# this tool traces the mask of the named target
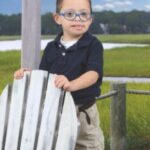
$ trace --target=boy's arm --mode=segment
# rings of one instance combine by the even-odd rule
[[[74,80],[72,80],[70,84],[71,84],[70,89],[71,91],[75,91],[90,87],[92,85],[96,83],[99,77],[99,74],[95,71],[89,71],[85,73],[81,75],[81,76]]]
[[[66,77],[62,75],[58,75],[56,78],[55,83],[56,87],[61,88],[65,89],[63,90],[71,91],[75,91],[83,89],[88,87],[92,85],[97,82],[98,78],[99,78],[99,74],[95,71],[89,71],[83,74],[79,77],[71,81],[69,81]]]

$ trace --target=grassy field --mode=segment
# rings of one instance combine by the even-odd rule
[[[127,94],[127,119],[127,134],[128,150],[149,150],[150,148],[150,118],[149,116],[150,112],[149,107],[150,109],[150,96],[142,95],[132,95]],[[100,100],[97,102],[99,113],[100,111],[101,126],[104,132],[104,134],[106,138],[106,145],[108,150],[109,148],[109,144],[110,138],[109,140],[110,124],[110,99],[106,99],[104,100]],[[129,83],[127,85],[127,89],[147,90],[150,91],[150,87],[149,84]],[[102,86],[102,93],[106,93],[109,92],[110,87],[110,83],[109,82],[105,82]]]
[[[131,34],[124,34],[118,35],[120,34],[116,35],[111,35],[107,34],[109,35],[98,35],[98,37],[102,42],[106,42],[119,43],[130,43],[145,44],[150,44],[150,34],[133,34],[135,35]]]
[[[21,36],[17,35],[16,36],[12,35],[14,36],[0,36],[0,41],[15,40],[17,40],[21,39]]]
[[[11,36],[0,36],[0,41],[14,40],[20,40],[21,38],[21,36],[19,35],[13,36],[15,35]],[[55,35],[46,35],[42,36],[42,39],[50,39],[55,37]]]
[[[150,77],[150,51],[150,47],[138,48],[126,48],[119,48],[104,52],[104,76],[125,76],[146,77]],[[134,95],[127,95],[127,132],[128,146],[128,150],[150,150],[150,118],[149,116],[150,112],[149,107],[150,109],[150,96]],[[0,94],[3,88],[5,87],[7,83],[11,83],[13,79],[13,75],[14,71],[20,68],[20,52],[16,51],[9,52],[0,52]],[[110,127],[109,129],[110,121],[109,115],[110,111],[110,99],[105,99],[107,100],[97,102],[100,114],[101,122],[102,129],[103,129],[106,141],[106,149],[109,150],[109,135]],[[150,90],[149,84],[139,84],[131,83],[126,85],[128,89],[133,89]],[[110,82],[104,82],[102,86],[102,93],[108,92],[110,88]]]
[[[120,76],[145,77],[150,77],[150,56],[150,46],[148,47],[141,48],[139,47],[134,47],[118,48],[111,51],[105,51],[104,54],[104,75],[107,76]]]
[[[10,52],[0,52],[0,93],[4,87],[7,83],[12,82],[13,76],[14,71],[18,69],[19,67],[20,69],[20,52],[12,51],[8,51]]]
[[[130,43],[145,44],[150,44],[150,34],[133,34],[135,35],[131,34],[122,34],[114,35],[116,34],[110,35],[111,34],[107,35],[97,35],[98,38],[103,42],[121,43]],[[0,36],[0,41],[9,40],[14,40],[19,39],[22,37],[18,36]],[[44,35],[43,34],[42,39],[46,39],[53,38],[56,36],[54,35]]]
[[[114,49],[110,51],[104,51],[104,76],[120,76],[139,77],[150,77],[150,52],[150,47],[134,48],[136,47],[128,47],[126,48],[120,48]],[[12,79],[13,73],[16,69],[20,67],[19,65],[20,63],[20,52],[16,51],[11,51],[7,52],[0,52],[0,80],[1,84],[0,82],[0,91],[1,91],[5,84]]]

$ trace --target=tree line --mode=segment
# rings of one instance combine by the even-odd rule
[[[133,33],[150,33],[150,22],[149,15],[150,17],[150,12],[140,11],[139,11],[133,10],[135,11],[127,12],[119,12],[117,13],[112,11],[94,12],[93,15],[94,16],[92,26],[91,24],[90,31],[94,34],[102,34],[102,33],[106,34],[110,34]],[[20,35],[21,33],[21,14],[4,15],[0,14],[0,35]],[[42,30],[41,28],[42,35],[49,35],[49,34],[53,35],[58,33],[61,29],[54,21],[52,15],[52,13],[47,13],[42,15]]]

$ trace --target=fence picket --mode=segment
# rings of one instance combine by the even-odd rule
[[[37,125],[39,120],[38,119],[40,111],[40,107],[42,100],[43,96],[42,98],[43,89],[45,85],[44,84],[47,77],[47,72],[38,71],[38,74],[35,70],[31,75],[31,81],[30,83],[28,96],[27,100],[27,104],[25,118],[24,125],[23,129],[24,128],[22,136],[21,146],[20,150],[33,150],[35,145],[36,133],[38,125]],[[38,85],[36,84],[39,83]]]
[[[8,120],[9,108],[9,95],[11,94],[11,90],[9,85],[8,84],[2,93],[1,97],[0,98],[0,116],[1,114],[0,119],[0,150],[3,150],[4,148],[5,141],[6,137],[7,124]]]
[[[11,102],[10,107],[10,111],[8,123],[8,126],[6,139],[5,150],[16,150],[19,142],[19,135],[21,127],[23,111],[25,99],[27,90],[26,91],[27,80],[27,76],[26,76],[22,79],[24,80],[14,80],[12,91]]]
[[[56,88],[54,84],[54,81],[55,75],[50,75],[49,77],[48,84],[47,88],[45,101],[44,103],[44,107],[43,111],[41,124],[39,136],[37,150],[49,150],[51,149],[53,140],[55,127],[56,121],[56,117],[58,109],[60,93],[61,92],[60,89]]]
[[[61,150],[59,149],[69,150],[73,150],[75,149],[75,145],[77,137],[78,127],[78,122],[76,114],[76,108],[75,110],[73,99],[71,95],[67,91],[65,98],[63,109],[63,112],[61,117],[60,126],[58,134],[58,140],[57,138],[56,149],[54,150]],[[61,140],[64,139],[66,140]]]

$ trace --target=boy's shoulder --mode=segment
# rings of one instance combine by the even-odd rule
[[[101,41],[97,36],[90,33],[88,34],[90,35],[92,40],[96,42],[101,43]]]
[[[57,34],[55,38],[54,36],[54,40],[53,38],[52,40],[48,42],[46,47],[52,47],[58,44],[60,44],[60,39],[63,33],[61,32]]]
[[[52,49],[55,47],[55,39],[54,39],[50,41],[49,41],[46,46],[45,49],[45,50],[53,48]]]
[[[86,32],[81,38],[79,41],[79,45],[90,46],[97,44],[95,45],[99,44],[97,45],[102,45],[101,41],[94,35],[88,32]]]
[[[54,39],[50,41],[47,43],[47,46],[51,46],[54,45],[55,42]]]

